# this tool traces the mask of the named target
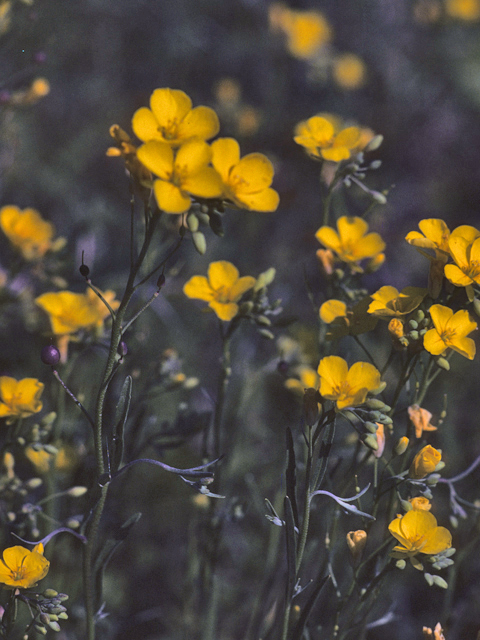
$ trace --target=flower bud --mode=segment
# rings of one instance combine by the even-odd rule
[[[378,425],[379,424],[368,421],[364,423],[365,428],[371,433],[374,434],[376,433],[378,428]]]
[[[451,370],[450,369],[450,365],[447,359],[442,357],[438,357],[436,361],[437,366],[447,371]]]
[[[359,560],[362,554],[366,544],[367,540],[367,533],[363,530],[349,531],[346,536],[346,540],[354,562],[355,563]]]
[[[401,570],[405,569],[406,565],[406,561],[402,559],[399,559],[396,563],[396,567]]]
[[[67,495],[74,497],[79,497],[83,495],[87,492],[87,488],[83,486],[75,486],[71,488],[67,491]]]
[[[374,151],[378,149],[381,145],[383,142],[384,138],[381,134],[377,134],[371,139],[365,147],[364,150],[366,152]]]
[[[396,445],[394,449],[394,453],[397,455],[402,455],[406,450],[409,444],[409,439],[405,436],[400,438]]]
[[[475,297],[473,301],[473,307],[475,312],[478,317],[480,317],[480,299],[479,299]]]
[[[441,588],[446,589],[448,588],[448,583],[442,578],[440,576],[434,575],[433,577],[433,581],[435,585]]]
[[[192,233],[198,231],[199,225],[199,221],[196,215],[192,213],[187,216],[187,221],[186,219],[187,226]]]
[[[206,251],[207,246],[205,237],[203,233],[197,231],[193,233],[192,234],[192,238],[195,248],[200,255],[204,255]]]
[[[386,407],[385,403],[379,399],[373,398],[369,398],[365,403],[366,407],[373,410],[385,411],[385,407]]]
[[[53,366],[57,365],[60,360],[60,353],[57,347],[53,345],[46,345],[41,352],[41,359],[44,364],[48,365]]]
[[[413,459],[409,472],[410,477],[414,479],[422,479],[434,472],[437,465],[441,460],[441,452],[430,445],[427,445],[420,450]]]
[[[376,436],[372,434],[367,434],[369,435],[364,435],[362,438],[363,443],[369,448],[373,451],[377,451],[379,447],[379,445]]]
[[[416,497],[409,500],[408,502],[411,508],[418,511],[418,510],[425,511],[430,511],[432,506],[427,498],[423,497]]]
[[[58,592],[56,590],[49,588],[43,592],[43,596],[46,598],[53,598],[58,596]]]

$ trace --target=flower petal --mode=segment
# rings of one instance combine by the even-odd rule
[[[137,151],[137,156],[140,162],[151,171],[163,180],[169,180],[173,171],[173,151],[169,145],[163,142],[152,140],[140,147]]]
[[[185,139],[195,137],[206,140],[216,136],[220,128],[218,117],[214,110],[205,106],[198,106],[191,110],[182,120],[178,127],[178,138]]]
[[[215,312],[220,319],[224,321],[229,321],[238,314],[238,305],[235,303],[223,303],[216,300],[212,300],[209,305]]]
[[[241,296],[247,291],[254,287],[256,283],[256,279],[251,276],[245,276],[240,278],[233,284],[228,293],[228,299],[234,302],[238,301]]]
[[[132,120],[132,129],[137,137],[144,142],[151,140],[157,139],[161,137],[158,127],[158,123],[152,111],[146,107],[142,107],[134,113]]]
[[[240,148],[238,142],[232,138],[220,138],[211,143],[212,157],[212,164],[219,173],[223,181],[227,184],[229,177],[231,168],[240,162]]]
[[[227,261],[218,261],[210,263],[208,270],[208,279],[213,290],[229,289],[236,283],[239,278],[239,271],[233,264]]]
[[[214,299],[214,292],[205,276],[194,276],[186,282],[183,288],[183,292],[187,297],[206,301],[210,301]]]
[[[150,105],[153,113],[158,124],[161,128],[170,129],[174,124],[178,124],[186,115],[190,110],[192,106],[191,100],[187,94],[180,90],[165,88],[161,88],[155,90],[152,94],[150,100]]]
[[[191,199],[185,194],[175,185],[172,183],[159,179],[154,181],[154,194],[158,205],[160,209],[167,213],[178,214],[183,213],[189,209],[191,205]]]
[[[348,372],[348,366],[346,361],[342,358],[338,356],[327,356],[320,361],[318,368],[318,373],[321,379],[320,382],[320,393],[325,396],[332,395],[341,385],[346,379]]]

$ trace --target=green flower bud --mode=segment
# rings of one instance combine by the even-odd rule
[[[451,370],[450,369],[450,366],[449,361],[442,357],[439,357],[436,361],[437,366],[447,371]]]
[[[192,233],[198,231],[199,225],[199,220],[195,214],[192,213],[187,216],[187,220],[186,220],[188,228]]]
[[[192,238],[195,248],[200,255],[204,255],[206,251],[207,246],[206,241],[204,234],[198,231],[197,231],[193,233],[192,234]]]
[[[266,329],[260,329],[259,332],[264,338],[272,340],[275,338],[274,334]]]
[[[401,570],[405,569],[406,565],[406,561],[402,559],[399,559],[396,563],[396,567]]]
[[[475,297],[473,301],[473,307],[475,312],[478,317],[480,317],[480,301],[479,299]]]
[[[416,341],[417,340],[419,339],[419,332],[415,330],[413,330],[409,332],[409,335],[411,339]]]
[[[57,621],[51,621],[48,626],[49,626],[51,630],[58,632],[61,630],[60,626]]]
[[[435,575],[434,577],[433,575],[433,581],[435,585],[443,589],[447,589],[448,588],[448,584],[444,579],[439,576]]]
[[[378,428],[378,425],[372,422],[368,421],[364,423],[365,428],[370,432],[370,433],[375,434]]]
[[[434,582],[433,576],[430,574],[425,572],[424,575],[425,579],[427,582],[429,586],[433,586]]]
[[[418,322],[416,320],[412,319],[408,321],[408,323],[411,328],[415,330],[418,329]]]
[[[365,403],[368,409],[384,411],[386,406],[385,403],[379,399],[373,398],[368,398]]]
[[[83,486],[75,486],[70,488],[67,492],[68,495],[74,497],[79,497],[83,495],[87,492],[87,488]]]
[[[365,147],[364,150],[366,152],[374,151],[378,149],[381,145],[383,142],[384,138],[381,134],[377,134],[371,139]]]
[[[37,632],[43,635],[45,635],[47,634],[47,630],[43,625],[35,624],[34,627]]]
[[[379,447],[378,442],[376,436],[372,434],[370,434],[362,436],[362,440],[365,445],[369,448],[374,451],[377,451]]]

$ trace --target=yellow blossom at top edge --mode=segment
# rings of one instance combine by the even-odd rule
[[[476,21],[480,19],[480,0],[445,0],[445,12],[451,17],[466,21]]]
[[[269,16],[270,26],[274,29],[282,31],[287,36],[287,47],[290,53],[295,57],[301,59],[309,59],[314,57],[320,50],[324,46],[331,40],[332,34],[331,27],[323,15],[318,11],[297,11],[291,10],[279,3],[273,3],[269,9]]]
[[[478,237],[471,243],[468,238],[459,235],[452,235],[449,240],[449,250],[456,264],[451,264],[445,265],[444,271],[445,275],[450,282],[456,286],[461,287],[466,287],[475,283],[480,285],[480,237]]]
[[[274,169],[272,164],[266,156],[260,153],[252,153],[240,158],[240,148],[238,142],[232,138],[219,138],[211,144],[213,166],[220,176],[223,183],[223,197],[234,202],[239,208],[263,212],[271,212],[277,209],[279,202],[279,195],[271,186],[274,175]]]
[[[360,57],[351,53],[346,53],[338,56],[334,59],[332,73],[335,83],[340,87],[346,90],[352,90],[360,88],[364,85],[366,78],[366,65]]]
[[[433,355],[443,355],[448,348],[452,349],[471,360],[474,358],[476,349],[473,339],[466,337],[477,328],[477,323],[471,320],[468,311],[464,310],[459,310],[454,314],[453,310],[442,305],[437,304],[431,306],[429,310],[434,327],[424,334],[424,348]]]
[[[349,369],[345,360],[338,356],[327,356],[320,361],[318,368],[318,373],[320,377],[320,393],[323,397],[336,403],[337,410],[358,406],[364,403],[369,392],[374,393],[379,389],[381,384],[380,373],[372,364],[364,362],[357,362]]]
[[[429,411],[421,407],[417,404],[414,404],[408,407],[408,414],[411,421],[414,426],[416,438],[421,438],[424,431],[436,431],[437,427],[433,426],[430,422],[432,415]]]
[[[403,516],[392,521],[388,527],[391,534],[401,543],[393,548],[392,556],[396,558],[412,557],[420,553],[428,555],[435,555],[449,549],[452,545],[452,538],[450,533],[446,528],[437,526],[437,520],[429,511],[412,509],[406,512]]]
[[[31,551],[21,546],[9,547],[3,551],[3,559],[0,560],[0,583],[12,588],[28,589],[36,585],[36,583],[47,575],[49,569],[50,563],[43,555],[43,545],[40,543]]]
[[[417,453],[412,462],[409,471],[409,476],[414,479],[422,479],[431,473],[433,473],[438,464],[441,460],[441,451],[436,449],[430,445],[426,445]]]
[[[224,321],[230,321],[237,315],[239,308],[237,303],[244,293],[255,286],[256,279],[250,276],[239,277],[238,269],[232,263],[225,261],[211,262],[208,268],[208,279],[203,276],[194,276],[184,284],[183,291],[187,297],[206,301],[220,319]]]
[[[383,286],[378,291],[371,295],[372,301],[368,309],[368,313],[381,317],[389,318],[394,317],[399,317],[410,313],[418,307],[428,293],[426,289],[414,287],[405,287],[400,293],[394,286]]]
[[[7,376],[0,376],[0,417],[17,418],[24,418],[40,411],[43,405],[39,398],[43,394],[44,384],[35,378],[25,378],[20,380]]]
[[[360,137],[360,129],[357,127],[349,127],[336,133],[333,125],[331,121],[324,117],[318,116],[314,116],[306,121],[298,123],[295,129],[294,141],[305,148],[308,154],[314,157],[321,158],[335,162],[339,162],[350,158],[352,150],[357,148]]]
[[[18,249],[26,260],[35,260],[44,256],[47,251],[61,248],[64,243],[63,239],[59,239],[55,242],[52,240],[55,232],[53,225],[42,218],[38,211],[31,208],[27,208],[23,211],[13,205],[10,205],[0,208],[0,227],[15,248]]]
[[[323,226],[316,232],[315,236],[319,242],[329,249],[333,250],[341,260],[359,269],[358,264],[362,259],[371,258],[382,252],[385,247],[385,243],[379,234],[375,232],[367,233],[369,227],[367,222],[363,218],[357,217],[342,216],[337,221],[337,231],[329,226]]]
[[[206,198],[216,198],[222,196],[222,181],[217,171],[209,166],[212,155],[212,150],[204,140],[193,139],[186,142],[180,146],[176,152],[166,143],[155,140],[151,140],[140,147],[137,151],[137,157],[143,165],[158,177],[154,182],[153,186],[155,198],[160,209],[171,214],[181,214],[188,210],[191,205],[190,195]]]
[[[143,107],[136,111],[132,120],[132,128],[137,137],[144,142],[154,140],[165,143],[173,147],[177,147],[188,140],[195,138],[203,140],[207,140],[217,135],[220,127],[217,115],[211,108],[204,106],[192,107],[192,102],[188,95],[182,91],[168,88],[155,89],[150,98],[150,109]]]

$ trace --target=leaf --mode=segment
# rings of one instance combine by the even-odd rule
[[[303,608],[300,616],[294,628],[291,640],[301,640],[304,629],[311,611],[314,606],[320,592],[330,576],[328,574],[319,580],[309,598]]]
[[[296,526],[299,527],[299,522],[298,509],[296,499],[296,465],[294,443],[291,428],[287,427],[286,432],[287,454],[286,485],[286,492],[290,499],[294,521]]]
[[[124,443],[124,429],[127,418],[130,405],[132,389],[132,380],[131,376],[127,376],[122,387],[116,409],[115,416],[115,423],[112,446],[111,459],[111,471],[113,472],[117,471],[121,464],[123,455]]]
[[[286,601],[288,604],[291,600],[293,595],[296,577],[296,551],[295,530],[295,526],[291,502],[288,496],[285,496],[284,503],[285,519],[286,541],[287,567]]]

